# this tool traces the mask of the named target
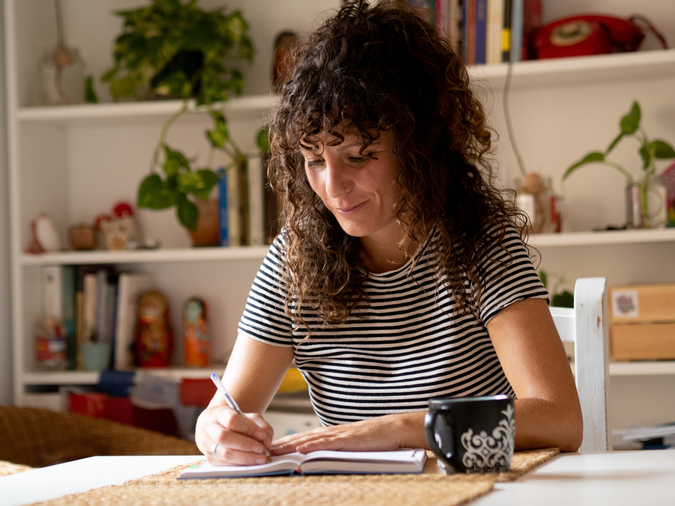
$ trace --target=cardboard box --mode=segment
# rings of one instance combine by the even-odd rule
[[[617,361],[640,360],[675,360],[675,323],[654,323],[652,324],[630,324],[610,325],[609,329],[610,345],[610,358]]]
[[[675,284],[662,284],[660,285],[629,285],[609,287],[609,317],[610,323],[649,323],[666,322],[675,323]]]

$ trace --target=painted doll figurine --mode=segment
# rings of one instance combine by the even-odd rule
[[[208,332],[207,319],[207,309],[205,301],[196,297],[191,297],[184,303],[183,312],[184,348],[186,366],[191,367],[208,367],[210,350],[210,337]]]
[[[138,321],[136,335],[136,359],[138,367],[169,367],[173,350],[173,335],[171,327],[168,302],[162,293],[152,290],[143,294],[139,299],[137,310]]]

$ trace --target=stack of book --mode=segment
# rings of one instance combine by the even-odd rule
[[[219,215],[220,237],[221,246],[239,246],[271,244],[279,229],[279,216],[281,207],[276,196],[270,189],[266,176],[266,167],[263,159],[259,154],[247,158],[246,164],[219,169],[218,173],[220,177],[219,184]]]
[[[427,20],[436,26],[440,34],[448,38],[453,44],[456,51],[463,56],[465,64],[469,65],[506,63],[532,59],[534,54],[531,45],[533,32],[541,23],[541,0],[407,0],[410,4],[420,9]]]
[[[133,346],[136,321],[136,305],[141,294],[155,287],[150,274],[127,272],[119,272],[111,265],[50,265],[42,267],[42,278],[43,308],[50,308],[51,316],[60,322],[67,339],[68,359],[68,369],[83,369],[81,349],[83,343],[108,343],[112,349],[110,367],[120,370],[127,370],[134,367]]]

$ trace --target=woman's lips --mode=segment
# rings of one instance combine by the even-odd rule
[[[337,208],[337,212],[340,216],[347,217],[351,216],[355,214],[365,205],[367,201],[366,201],[352,207],[342,208]]]

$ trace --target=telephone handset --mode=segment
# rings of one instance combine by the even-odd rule
[[[635,51],[639,48],[645,36],[643,29],[635,21],[641,21],[658,37],[665,49],[668,47],[664,37],[644,17],[636,15],[626,19],[594,14],[584,14],[556,20],[536,30],[533,38],[537,59],[612,53]]]

